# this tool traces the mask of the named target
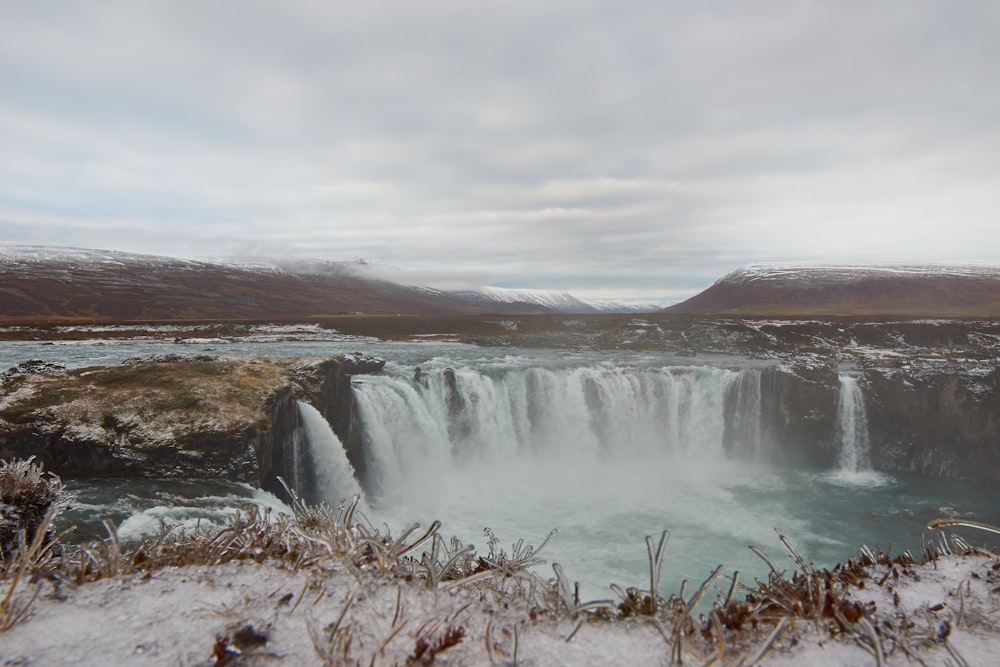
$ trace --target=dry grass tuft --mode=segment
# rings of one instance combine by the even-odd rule
[[[54,517],[68,504],[68,498],[58,477],[43,474],[42,466],[30,459],[10,462],[0,460],[0,579],[6,588],[0,601],[0,633],[7,630],[30,615],[32,605],[40,590],[37,578],[38,573],[50,574],[60,566],[58,542],[60,537],[51,535],[51,528]],[[31,594],[23,595],[20,585],[29,576],[36,584]]]
[[[33,458],[9,462],[0,460],[0,561],[9,558],[20,546],[33,540],[46,515],[51,507],[64,508],[68,500],[58,476],[44,474],[41,464],[35,464]]]

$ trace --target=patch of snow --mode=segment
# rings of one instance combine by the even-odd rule
[[[498,326],[506,330],[511,331],[515,331],[519,329],[520,323],[514,320],[502,320],[498,321],[493,320],[486,322],[489,324],[493,324]]]
[[[184,267],[193,269],[205,267],[205,263],[196,261],[162,256],[130,253],[117,251],[57,246],[6,244],[0,243],[0,264],[11,263],[61,264],[74,268],[100,267],[109,265],[149,267],[171,265],[180,268]]]
[[[62,325],[53,327],[54,331],[61,333],[144,333],[167,334],[184,331],[211,329],[214,325],[207,324],[195,324],[186,326],[178,325],[146,325],[124,324],[111,324],[107,325]]]

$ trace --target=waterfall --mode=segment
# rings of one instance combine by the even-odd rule
[[[307,490],[311,492],[306,499],[312,501],[324,501],[334,507],[343,499],[349,500],[356,494],[363,494],[341,442],[321,413],[311,405],[303,401],[297,401],[298,409],[306,441],[308,445],[308,464],[311,464],[311,488],[305,486],[303,478],[307,464],[297,438],[294,445],[296,460],[294,484],[299,492],[305,495]]]
[[[760,369],[746,369],[733,375],[727,394],[727,422],[726,443],[728,450],[744,459],[759,460],[766,457],[767,452],[763,429],[762,406],[762,374]]]
[[[864,404],[864,399],[856,378],[843,374],[839,376],[840,386],[838,401],[838,423],[841,446],[839,461],[840,469],[846,472],[858,472],[871,470],[869,435],[867,425],[867,417]]]
[[[726,456],[724,445],[740,430],[739,445],[732,453],[742,456],[760,450],[760,369],[737,371],[712,367],[623,368],[608,364],[575,367],[452,368],[402,375],[355,376],[353,388],[363,431],[367,475],[364,486],[375,493],[420,470],[466,462],[505,461],[532,456],[569,462],[668,459],[713,462]],[[726,414],[734,408],[741,413],[736,420]]]

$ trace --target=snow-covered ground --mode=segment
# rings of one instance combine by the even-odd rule
[[[427,589],[421,582],[307,567],[296,571],[265,562],[239,561],[222,565],[167,568],[77,586],[42,584],[31,616],[0,636],[0,653],[5,665],[305,665],[336,664],[384,665],[423,664],[500,665],[670,665],[672,628],[644,619],[578,621],[565,613],[556,614],[518,600],[504,602],[484,588]],[[998,562],[985,555],[947,556],[922,566],[874,566],[864,588],[853,588],[852,599],[876,605],[872,617],[840,632],[834,622],[794,621],[786,624],[757,665],[876,665],[871,645],[879,643],[886,665],[991,665],[1000,653]],[[748,633],[739,650],[720,656],[692,637],[685,642],[684,664],[737,664],[765,648],[770,626]]]

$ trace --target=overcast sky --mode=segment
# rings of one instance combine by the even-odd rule
[[[967,0],[689,1],[504,0],[255,2],[251,1],[73,2],[5,0],[0,9],[0,241],[102,248],[188,257],[277,257],[362,258],[438,279],[445,269],[456,279],[505,286],[567,290],[581,297],[629,297],[670,301],[693,294],[742,264],[769,261],[1000,261],[1000,2]]]

